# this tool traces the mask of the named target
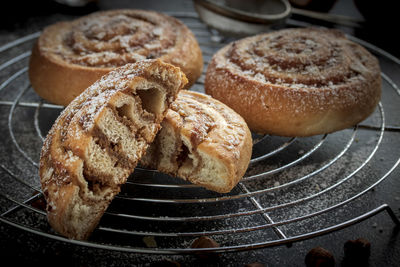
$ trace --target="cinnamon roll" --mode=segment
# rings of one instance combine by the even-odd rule
[[[381,82],[379,61],[363,47],[347,39],[344,34],[336,30],[317,28],[299,28],[282,30],[246,38],[229,44],[216,53],[208,67],[205,82],[205,92],[231,107],[244,118],[252,131],[264,134],[287,136],[308,136],[328,133],[350,127],[360,122],[369,116],[375,109],[380,99],[381,93]]]
[[[52,127],[46,138],[41,152],[39,173],[42,188],[47,204],[48,221],[55,230],[66,237],[76,239],[87,239],[98,223],[101,217],[111,201],[120,190],[120,186],[125,183],[128,177],[146,150],[149,144],[153,141],[168,108],[175,99],[178,92],[187,82],[185,76],[177,67],[164,63],[159,60],[146,60],[138,63],[125,65],[107,74],[88,88],[65,108]]]
[[[33,88],[41,97],[55,104],[66,105],[90,85],[102,76],[116,67],[122,66],[128,63],[134,63],[144,59],[153,59],[157,58],[181,68],[189,80],[186,88],[192,85],[201,74],[203,66],[202,54],[198,44],[192,32],[180,21],[172,17],[157,12],[140,10],[127,9],[97,12],[69,22],[60,22],[45,28],[32,50],[29,66],[29,77]]]
[[[145,155],[141,160],[142,165],[151,167],[168,174],[179,177],[211,190],[222,193],[227,193],[237,184],[244,174],[248,166],[252,151],[252,139],[250,131],[242,117],[221,102],[203,94],[186,90],[182,90],[175,101],[167,112],[166,116],[162,123],[162,127],[155,140],[150,146]]]

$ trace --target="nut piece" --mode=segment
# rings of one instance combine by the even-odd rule
[[[331,267],[335,266],[335,261],[333,255],[327,250],[321,247],[315,247],[308,252],[305,258],[305,263],[307,267]]]
[[[191,248],[216,248],[221,246],[214,240],[213,239],[206,236],[202,236],[193,241]],[[218,255],[210,252],[206,252],[200,251],[195,254],[198,256],[198,257],[204,260],[216,260],[218,257]]]
[[[358,238],[360,239],[352,240],[348,240],[344,245],[344,258],[343,263],[347,266],[353,266],[355,262],[356,263],[360,266],[365,265],[368,261],[370,255],[370,251],[371,245],[369,241],[363,238]]]
[[[154,237],[155,236],[144,236],[146,237],[142,237],[144,238],[142,239],[146,246],[146,247],[151,248],[155,248],[157,247],[157,243]]]

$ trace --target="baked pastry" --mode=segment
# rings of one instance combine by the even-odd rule
[[[381,93],[380,67],[377,59],[361,46],[347,39],[344,34],[336,30],[317,28],[299,28],[282,30],[250,37],[234,42],[224,47],[214,55],[208,67],[205,80],[205,91],[212,96],[230,106],[244,118],[251,130],[258,133],[285,136],[308,136],[328,133],[350,127],[360,122],[369,116],[375,109],[380,99]]]
[[[102,76],[114,68],[145,59],[153,59],[158,58],[165,62],[180,67],[187,77],[189,81],[186,88],[190,87],[202,73],[203,65],[201,50],[192,32],[180,21],[172,17],[152,11],[127,9],[96,12],[69,22],[60,22],[45,28],[33,48],[29,66],[29,77],[33,88],[41,97],[55,104],[66,105],[84,90]]]
[[[171,175],[177,176],[208,189],[222,193],[229,192],[241,179],[247,169],[252,154],[252,139],[250,131],[242,117],[221,102],[203,94],[186,90],[182,90],[175,101],[167,112],[166,116],[162,123],[162,127],[155,140],[150,146],[145,155],[141,160],[141,164]]]
[[[55,230],[68,238],[79,239],[86,239],[97,225],[104,212],[115,195],[120,191],[120,187],[126,180],[147,148],[154,138],[169,106],[174,100],[179,90],[186,84],[187,80],[182,72],[177,67],[164,63],[159,60],[146,60],[138,63],[125,65],[110,72],[88,88],[65,108],[52,127],[45,139],[40,158],[40,177],[42,189],[47,203],[47,209],[48,221]]]

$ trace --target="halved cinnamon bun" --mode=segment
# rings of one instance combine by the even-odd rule
[[[252,152],[252,139],[250,131],[242,117],[227,106],[219,101],[207,95],[182,89],[175,101],[167,112],[166,116],[162,123],[162,127],[155,140],[150,146],[145,155],[141,160],[141,164],[157,169],[162,172],[185,179],[192,183],[220,193],[228,193],[240,181],[248,167]]]
[[[47,209],[48,221],[55,230],[68,238],[81,239],[86,239],[95,228],[104,212],[113,198],[120,190],[120,186],[124,184],[149,145],[154,139],[167,110],[176,97],[177,93],[187,82],[185,76],[177,67],[164,63],[159,60],[147,60],[132,64],[128,64],[113,71],[104,76],[87,89],[64,109],[50,130],[44,142],[40,159],[40,177],[42,189],[47,203]]]

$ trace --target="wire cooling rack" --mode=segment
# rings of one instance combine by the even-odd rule
[[[34,92],[29,83],[27,67],[32,45],[41,33],[37,32],[18,39],[0,47],[0,121],[1,128],[0,165],[1,180],[0,191],[0,221],[26,231],[53,239],[90,247],[141,253],[180,254],[202,251],[224,252],[254,249],[291,243],[339,230],[386,211],[396,224],[400,224],[398,219],[387,204],[375,203],[372,191],[380,183],[390,176],[400,163],[400,152],[395,145],[400,139],[400,104],[400,91],[397,85],[400,71],[400,61],[384,51],[368,43],[350,36],[353,40],[362,44],[378,57],[382,68],[383,90],[382,100],[374,114],[360,125],[331,134],[304,138],[288,138],[254,135],[253,153],[249,168],[241,182],[229,194],[218,194],[155,171],[137,167],[103,217],[98,227],[88,241],[79,241],[67,239],[54,232],[47,223],[45,208],[38,175],[38,161],[43,139],[63,107],[44,102]],[[200,43],[205,61],[204,71],[213,54],[230,40],[214,32],[201,23],[195,13],[174,13],[175,16],[191,28]],[[211,236],[221,245],[217,248],[190,248],[191,243],[199,236]],[[203,91],[204,73],[191,90]]]

